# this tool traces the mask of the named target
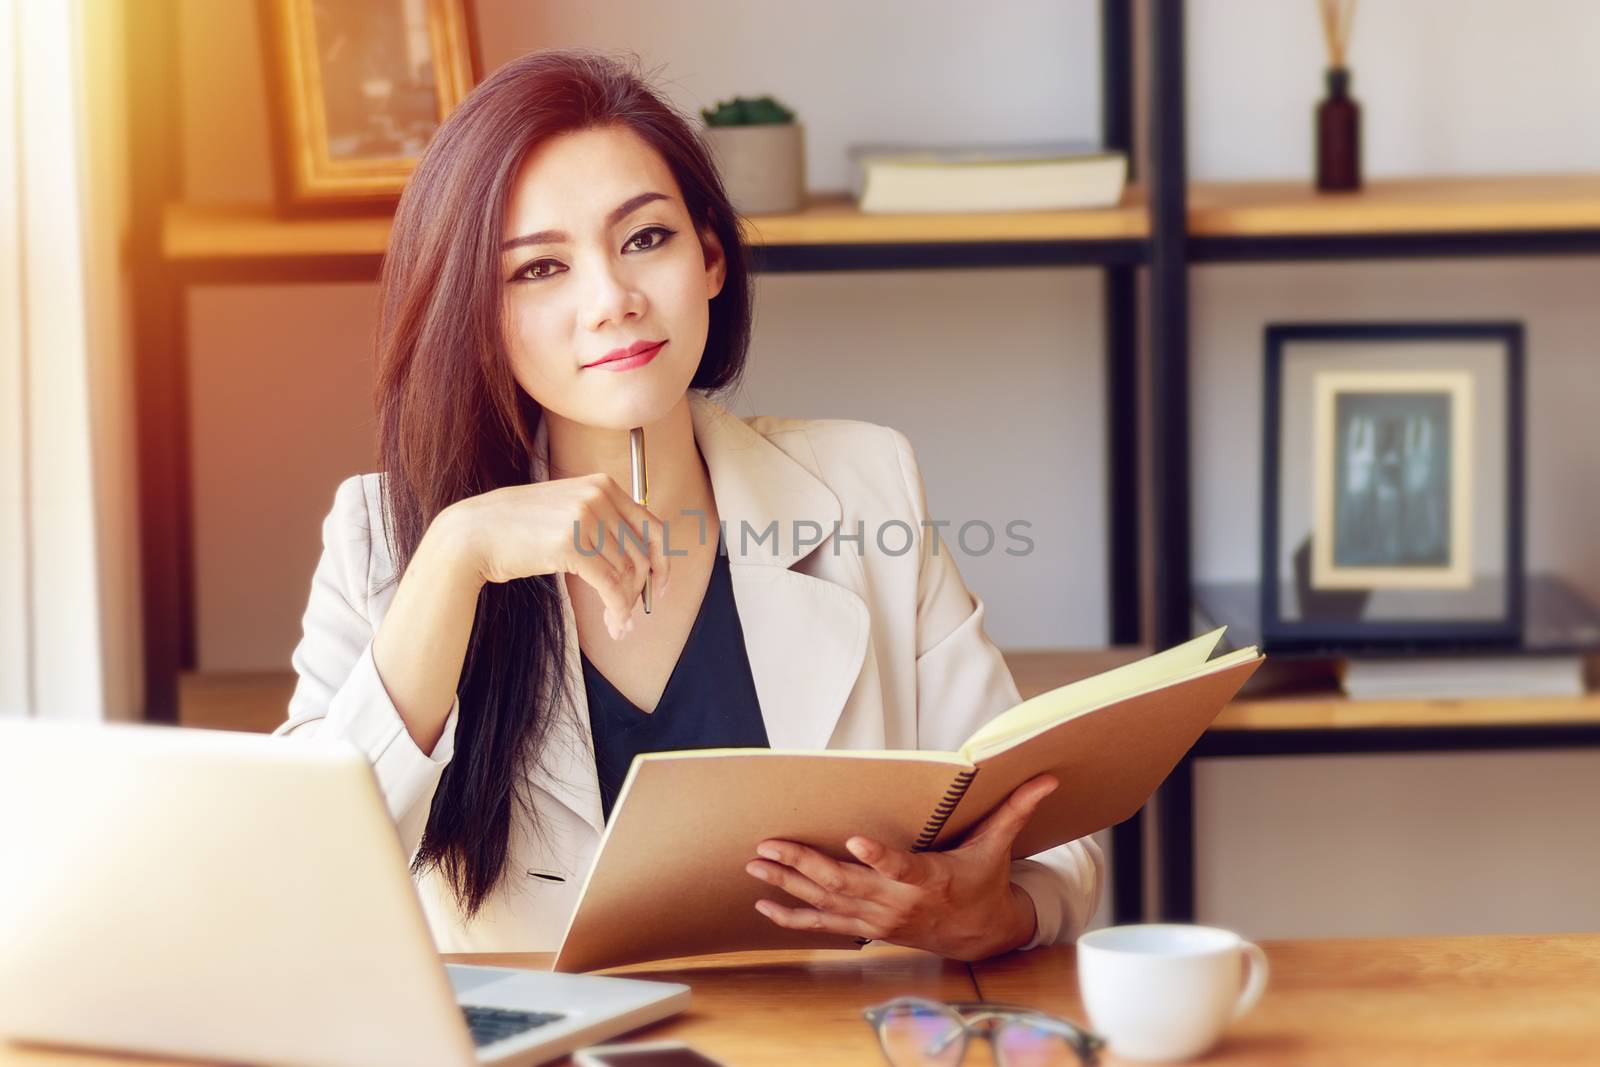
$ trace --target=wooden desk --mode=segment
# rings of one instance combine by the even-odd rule
[[[680,1040],[734,1067],[792,1067],[835,1064],[887,1067],[861,1009],[907,993],[948,1001],[979,999],[970,966],[895,946],[872,946],[858,952],[807,952],[735,954],[678,962],[676,966],[649,964],[607,970],[605,974],[685,982],[692,987],[690,1010],[639,1033],[636,1040]],[[468,962],[515,964],[519,957],[461,957]]]
[[[1320,1067],[1430,1067],[1487,1067],[1595,1064],[1600,1051],[1600,934],[1575,935],[1326,940],[1262,942],[1272,970],[1267,990],[1254,1012],[1235,1025],[1210,1055],[1192,1062],[1223,1067]],[[1005,957],[973,967],[982,1000],[1021,1003],[1083,1021],[1073,952],[1053,949]],[[1109,1067],[1125,1062],[1109,1054],[1102,1062]]]
[[[1351,1065],[1366,1067],[1490,1067],[1594,1064],[1600,1044],[1600,934],[1575,935],[1333,940],[1264,942],[1273,974],[1261,1003],[1200,1063],[1225,1067]],[[680,1039],[735,1067],[809,1065],[886,1067],[859,1010],[906,992],[946,1000],[975,999],[1024,1004],[1084,1021],[1077,994],[1074,950],[1069,946],[1013,955],[970,966],[898,948],[876,947],[857,953],[794,952],[715,956],[668,966],[642,965],[607,972],[688,982],[694,999],[686,1013],[640,1031],[628,1039]],[[0,1067],[131,1064],[147,1067],[184,1067],[163,1061],[29,1050],[0,1045]],[[546,967],[550,955],[450,957],[458,961]],[[985,1042],[976,1041],[962,1067],[986,1067],[993,1063]],[[1109,1067],[1123,1061],[1108,1055],[1102,1061]]]

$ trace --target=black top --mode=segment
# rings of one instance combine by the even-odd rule
[[[583,653],[582,664],[603,809],[606,820],[636,754],[645,752],[728,747],[769,747],[733,595],[728,562],[719,539],[710,580],[687,639],[654,712],[644,713],[614,687]]]

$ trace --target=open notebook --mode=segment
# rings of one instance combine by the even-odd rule
[[[759,948],[853,948],[855,938],[782,929],[753,909],[763,895],[791,904],[786,895],[745,873],[758,843],[768,837],[795,840],[852,863],[843,841],[859,833],[903,849],[938,850],[956,841],[1026,780],[1048,770],[1061,781],[1016,840],[1012,854],[1021,858],[1104,829],[1133,816],[1265,658],[1252,646],[1209,660],[1224,631],[1220,628],[1186,643],[1021,702],[984,725],[957,752],[718,749],[644,754],[634,759],[553,966],[560,971],[583,971],[643,960]]]

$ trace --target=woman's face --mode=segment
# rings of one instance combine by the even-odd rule
[[[628,128],[616,127],[563,134],[531,150],[520,165],[508,203],[502,253],[506,337],[514,374],[521,387],[548,412],[588,426],[625,429],[657,421],[682,399],[699,364],[707,338],[710,300],[720,292],[725,276],[725,258],[713,232],[697,233],[670,170],[659,154]],[[634,359],[610,366],[592,364],[639,341],[665,343],[645,362]]]

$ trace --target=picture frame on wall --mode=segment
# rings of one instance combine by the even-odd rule
[[[1273,323],[1266,328],[1260,606],[1263,641],[1270,647],[1353,651],[1400,647],[1513,646],[1521,641],[1523,622],[1523,380],[1524,344],[1521,322]]]
[[[286,215],[393,207],[432,133],[471,90],[481,67],[470,32],[469,0],[258,0],[264,42],[278,208]]]

